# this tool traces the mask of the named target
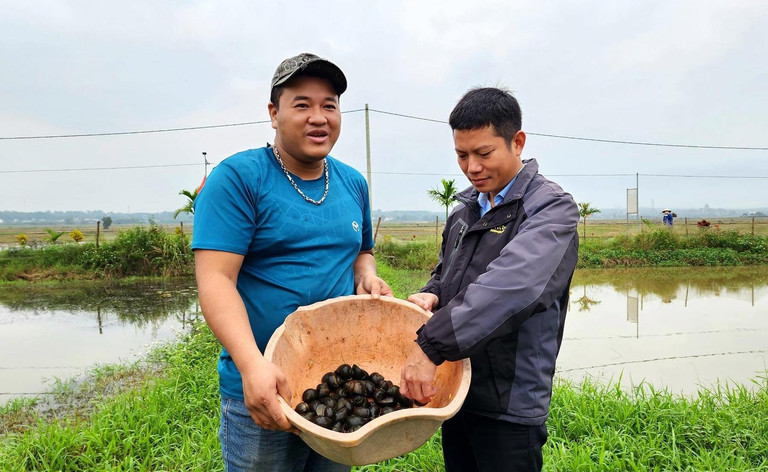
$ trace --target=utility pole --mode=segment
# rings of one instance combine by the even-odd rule
[[[367,178],[369,190],[369,206],[372,213],[373,210],[373,195],[372,186],[371,167],[370,144],[370,138],[369,115],[369,107],[367,103],[365,105],[365,119],[366,141],[366,149],[367,171]]]
[[[204,176],[205,177],[207,177],[207,171],[209,163],[209,162],[207,159],[207,152],[203,151],[202,154],[204,158],[205,169]]]
[[[639,198],[639,173],[636,173],[636,179],[637,197],[638,223],[640,232],[642,232],[642,218],[639,209],[640,209],[639,204],[640,199]]]

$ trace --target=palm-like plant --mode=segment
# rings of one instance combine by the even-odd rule
[[[174,214],[174,220],[180,213],[194,214],[194,202],[198,194],[199,188],[192,191],[182,190],[178,193],[187,197],[188,201],[185,206],[176,210]]]
[[[57,244],[57,240],[65,233],[64,231],[60,232],[58,232],[52,229],[48,228],[45,229],[49,236],[45,238],[52,244]]]
[[[446,219],[447,221],[449,208],[456,202],[452,199],[457,192],[457,189],[454,185],[456,179],[447,180],[441,178],[442,190],[436,188],[428,190],[428,195],[434,200],[438,202],[445,207]]]
[[[590,216],[596,213],[602,212],[598,209],[590,206],[590,203],[586,202],[587,203],[583,202],[578,204],[579,210],[579,214],[583,221],[583,235],[586,240],[586,219]]]

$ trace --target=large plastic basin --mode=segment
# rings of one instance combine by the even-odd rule
[[[297,309],[272,336],[265,350],[265,357],[281,368],[286,375],[292,394],[292,399],[279,399],[288,420],[300,431],[300,437],[315,451],[337,462],[352,465],[364,465],[378,462],[411,452],[429,440],[443,422],[457,413],[466,397],[471,375],[469,360],[443,363],[437,370],[436,381],[438,392],[426,406],[399,410],[376,418],[355,432],[344,433],[331,431],[303,418],[293,410],[305,389],[317,387],[324,373],[335,370],[340,364],[356,364],[370,373],[378,372],[396,384],[400,384],[400,368],[414,345],[415,331],[429,319],[429,313],[409,302],[389,297],[374,300],[368,295],[335,298]]]

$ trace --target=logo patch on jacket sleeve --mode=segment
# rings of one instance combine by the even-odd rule
[[[506,225],[501,225],[491,229],[490,232],[498,234],[502,234],[506,228]]]

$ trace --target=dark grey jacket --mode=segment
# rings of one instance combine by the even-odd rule
[[[460,202],[446,222],[439,262],[423,291],[437,295],[440,301],[431,319],[419,330],[417,342],[434,363],[470,357],[472,368],[472,383],[462,410],[516,423],[532,425],[543,424],[548,416],[556,359],[562,339],[571,278],[577,262],[579,213],[574,200],[557,185],[538,174],[538,163],[533,159],[527,161],[503,201],[481,217],[477,191],[470,187],[455,196]]]

